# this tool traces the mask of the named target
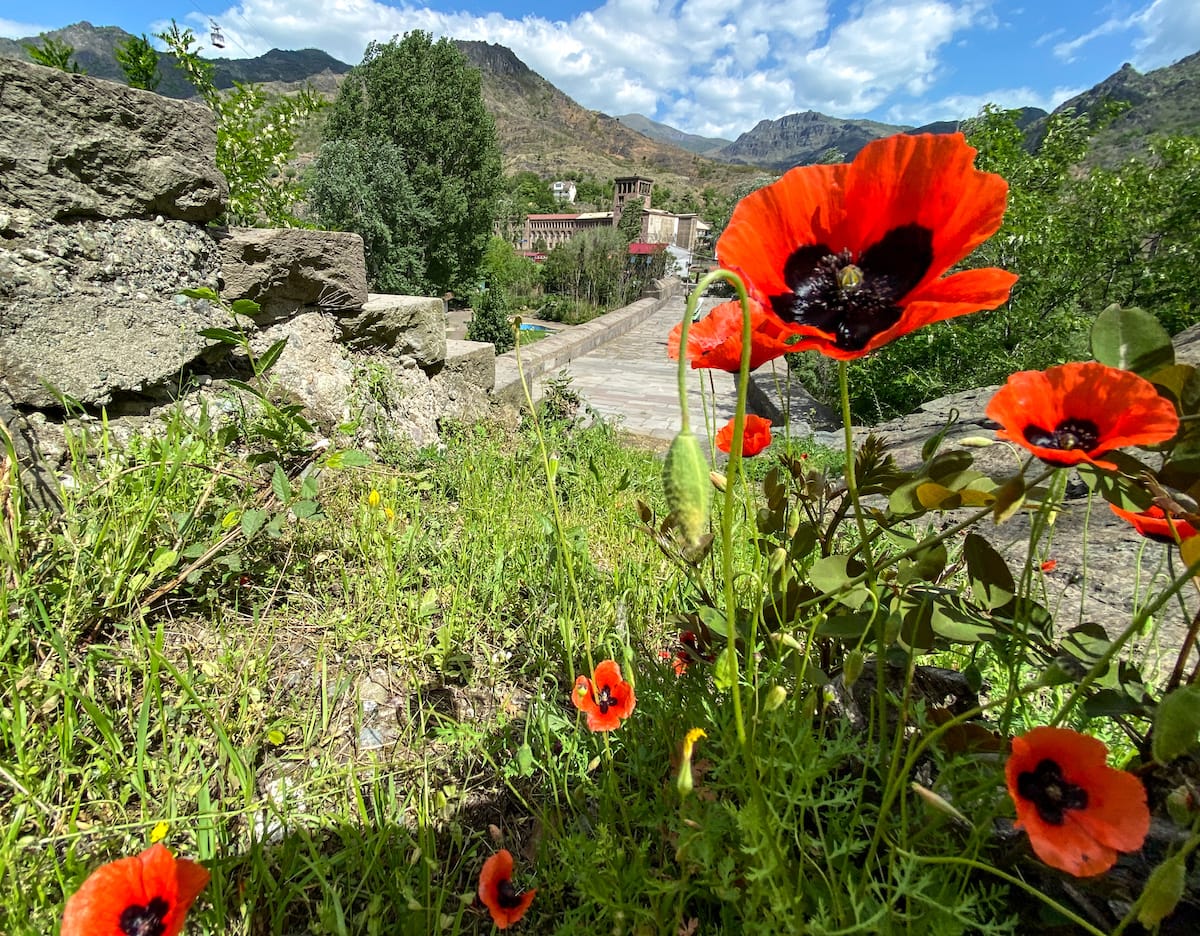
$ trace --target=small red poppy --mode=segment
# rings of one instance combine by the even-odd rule
[[[636,704],[634,687],[623,680],[619,666],[612,660],[606,660],[598,664],[592,681],[582,674],[577,678],[572,694],[574,706],[587,714],[587,727],[593,732],[614,730],[620,726],[622,719],[629,718]]]
[[[814,349],[835,359],[860,357],[926,324],[998,306],[1007,300],[1016,275],[992,267],[942,275],[999,229],[1005,208],[1008,184],[998,175],[974,169],[975,151],[961,134],[898,135],[869,143],[850,164],[799,167],[740,201],[716,247],[721,264],[743,277],[752,296],[801,339],[788,350]]]
[[[60,936],[176,936],[182,931],[188,910],[209,881],[209,872],[196,862],[186,859],[177,859],[159,842],[138,855],[117,860],[98,867],[66,902]]]
[[[1173,438],[1180,423],[1172,404],[1158,394],[1152,383],[1133,373],[1094,362],[1074,362],[1039,371],[1023,371],[1012,374],[987,405],[986,416],[1002,425],[997,435],[1023,446],[1046,463],[1062,467],[1086,462],[1103,469],[1116,470],[1116,464],[1101,460],[1103,454],[1122,447],[1155,444]]]
[[[1117,516],[1132,524],[1138,533],[1157,542],[1168,543],[1176,543],[1195,536],[1198,531],[1191,523],[1184,519],[1168,515],[1160,506],[1153,505],[1143,512],[1127,511],[1110,503],[1110,507]]]
[[[1043,573],[1049,573],[1053,571],[1057,568],[1057,559],[1049,559],[1042,562],[1040,568]]]
[[[722,303],[715,307],[704,317],[689,327],[687,350],[692,369],[707,368],[735,373],[740,370],[743,322],[740,301]],[[790,344],[791,332],[777,317],[766,313],[756,301],[748,302],[751,324],[751,354],[749,366],[752,371],[794,349]],[[678,324],[668,336],[668,355],[670,359],[678,359],[682,324]]]
[[[480,899],[488,909],[497,928],[502,930],[519,921],[524,915],[536,895],[536,889],[531,889],[518,894],[512,884],[513,860],[511,853],[506,849],[502,849],[487,859],[480,873],[478,893]]]
[[[770,446],[772,440],[770,420],[747,413],[743,430],[742,453],[744,457],[751,457],[758,454]],[[734,420],[731,420],[719,430],[715,438],[716,447],[722,452],[729,453],[732,445],[734,430]]]
[[[715,659],[713,655],[702,652],[698,644],[697,635],[692,631],[681,631],[679,637],[679,645],[673,654],[665,651],[660,655],[665,659],[671,660],[672,669],[677,676],[681,676],[685,674],[693,662],[704,662],[711,663]]]
[[[1079,877],[1101,874],[1114,865],[1118,851],[1138,851],[1149,831],[1150,817],[1145,790],[1140,780],[1132,774],[1109,767],[1106,762],[1107,749],[1101,741],[1068,729],[1040,726],[1012,740],[1012,752],[1006,764],[1007,788],[1016,808],[1016,828],[1025,828],[1034,851],[1044,863]]]

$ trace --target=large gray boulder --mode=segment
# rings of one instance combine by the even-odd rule
[[[215,245],[202,230],[180,221],[88,221],[67,225],[43,221],[9,225],[7,235],[0,237],[0,385],[20,408],[59,409],[63,396],[91,408],[109,404],[115,399],[136,396],[158,397],[179,385],[181,371],[213,344],[198,334],[201,329],[231,325],[229,315],[206,301],[187,300],[177,292],[187,286],[215,286]]]
[[[213,113],[203,105],[178,101],[122,85],[9,59],[0,59],[0,209],[28,209],[47,219],[162,217],[201,223],[213,220],[223,211],[228,195],[227,181],[215,166],[216,134]]]
[[[275,320],[288,317],[303,309],[319,308],[325,311],[357,309],[367,301],[367,282],[362,238],[359,234],[289,228],[283,229],[231,228],[220,237],[222,296],[225,300],[249,299],[259,303],[262,308],[261,320]]]
[[[346,311],[338,317],[339,327],[347,344],[357,349],[387,349],[398,355],[411,355],[424,368],[438,367],[447,356],[447,315],[444,302],[438,298],[376,294],[371,294],[360,309]]]

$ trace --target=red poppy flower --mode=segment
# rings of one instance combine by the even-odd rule
[[[1006,764],[1007,787],[1016,807],[1016,828],[1026,828],[1034,851],[1044,863],[1079,877],[1103,873],[1115,863],[1118,851],[1137,851],[1149,831],[1150,817],[1145,790],[1140,780],[1132,774],[1109,767],[1106,762],[1107,749],[1101,741],[1064,728],[1039,727],[1012,739],[1012,752]]]
[[[704,317],[689,326],[687,352],[693,369],[706,368],[717,369],[733,373],[739,372],[742,350],[742,314],[740,302],[734,301],[717,305]],[[748,304],[751,322],[751,346],[750,369],[754,370],[792,350],[799,350],[790,344],[791,332],[778,318],[765,312],[752,298]],[[668,357],[674,360],[678,358],[682,324],[677,324],[668,337]]]
[[[681,676],[685,674],[692,663],[697,661],[711,663],[716,658],[711,654],[702,652],[698,644],[697,635],[692,631],[681,631],[679,637],[679,645],[673,654],[666,651],[661,652],[661,658],[671,660],[672,669],[677,676]]]
[[[1087,462],[1104,469],[1116,470],[1116,465],[1099,459],[1104,453],[1127,446],[1155,444],[1173,438],[1180,424],[1173,405],[1157,393],[1152,383],[1133,373],[1094,362],[1064,364],[1041,371],[1014,372],[989,402],[985,415],[1002,425],[997,435],[1023,446],[1045,462],[1061,467]]]
[[[1122,509],[1110,503],[1111,510],[1119,517],[1130,523],[1141,535],[1156,541],[1166,543],[1175,543],[1195,536],[1198,531],[1190,522],[1181,518],[1168,515],[1160,506],[1153,505],[1143,512],[1133,512]]]
[[[536,895],[536,889],[531,889],[519,894],[515,891],[511,879],[513,868],[513,858],[508,850],[502,849],[487,859],[480,873],[478,893],[480,899],[488,909],[497,928],[503,930],[521,919]]]
[[[760,453],[771,445],[771,420],[747,413],[743,432],[742,451],[743,457],[751,457]],[[716,447],[722,452],[729,453],[732,445],[734,430],[734,420],[732,419],[719,430],[715,438]]]
[[[592,681],[582,675],[577,678],[572,695],[572,701],[577,708],[587,714],[587,726],[592,731],[609,731],[619,727],[622,719],[629,718],[636,704],[634,687],[623,680],[620,669],[614,660],[606,660],[597,665]]]
[[[1007,184],[1000,176],[972,168],[976,152],[961,135],[898,135],[867,144],[851,164],[799,167],[740,201],[716,247],[721,264],[742,276],[753,296],[802,339],[788,350],[814,349],[838,359],[856,358],[932,322],[995,307],[1006,301],[1017,276],[996,268],[970,270],[943,277],[947,270],[999,229],[1005,208]]]
[[[210,879],[209,872],[196,862],[186,859],[176,859],[163,844],[156,844],[138,855],[117,860],[98,867],[66,902],[60,936],[176,936],[182,931],[188,910]]]

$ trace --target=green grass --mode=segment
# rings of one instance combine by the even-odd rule
[[[603,422],[582,428],[545,408],[540,424],[447,430],[441,448],[388,447],[384,462],[293,450],[284,468],[251,466],[255,425],[172,416],[159,438],[115,448],[101,426],[75,443],[62,517],[21,516],[6,472],[9,505],[0,518],[0,933],[53,933],[65,899],[99,863],[143,849],[158,826],[172,851],[204,862],[213,877],[189,919],[190,934],[486,933],[493,925],[474,895],[483,860],[500,846],[516,855],[518,885],[539,889],[523,930],[538,933],[1016,932],[1018,907],[1001,881],[974,868],[997,857],[993,821],[1010,811],[995,760],[923,744],[931,701],[910,697],[912,669],[882,725],[868,704],[857,715],[843,667],[869,634],[831,639],[855,620],[835,603],[803,611],[822,554],[852,542],[843,528],[818,547],[806,524],[835,517],[841,455],[793,440],[750,462],[733,511],[735,579],[726,591],[719,549],[691,564],[659,529],[665,513],[656,454],[628,446]],[[604,657],[619,660],[638,687],[635,715],[610,735],[589,734],[569,700],[574,679]],[[935,660],[958,669],[978,665],[997,699],[1024,691],[1004,654],[938,644]],[[757,651],[740,655],[742,711],[732,709],[722,595],[733,595],[739,638]],[[965,829],[909,794],[913,778],[972,811]],[[681,741],[691,727],[705,730],[693,757],[694,791],[683,797],[676,787]],[[678,675],[673,664],[680,630],[699,631],[698,660]],[[1015,710],[1017,728],[1062,703],[1065,688]],[[957,553],[937,571],[918,572],[948,587],[964,587]],[[894,562],[907,541],[876,543],[876,562]]]

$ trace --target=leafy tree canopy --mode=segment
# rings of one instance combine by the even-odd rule
[[[77,62],[72,59],[75,52],[74,47],[63,41],[57,40],[43,32],[39,37],[42,44],[38,46],[31,43],[24,44],[24,48],[35,63],[48,67],[54,68],[70,73],[83,74]]]
[[[130,87],[152,91],[156,89],[161,80],[161,76],[158,70],[158,54],[144,34],[139,37],[130,36],[128,40],[116,47],[114,57],[124,73]]]
[[[347,75],[325,128],[323,150],[311,169],[310,202],[323,225],[361,233],[375,242],[376,249],[367,248],[368,275],[374,287],[401,292],[438,295],[448,290],[465,292],[476,283],[480,262],[492,230],[495,202],[501,183],[500,157],[493,121],[483,105],[480,74],[448,39],[432,40],[430,34],[415,30],[397,41],[369,44],[362,62]]]

